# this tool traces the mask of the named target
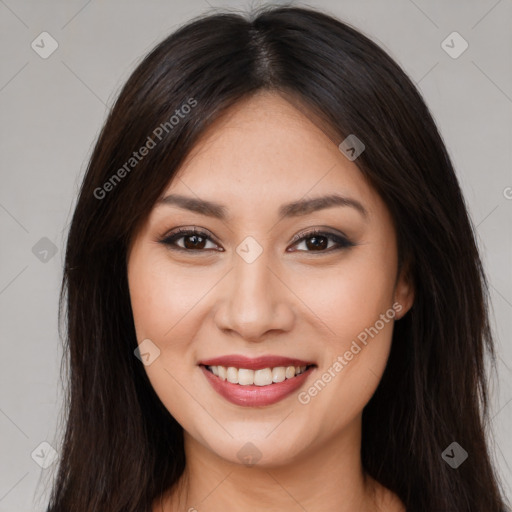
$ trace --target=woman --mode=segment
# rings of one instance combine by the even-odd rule
[[[48,511],[304,510],[410,512],[457,511],[499,512],[506,508],[486,443],[487,397],[483,355],[495,360],[487,312],[487,286],[468,213],[450,160],[434,122],[418,91],[394,61],[364,35],[328,15],[309,8],[266,8],[248,18],[233,14],[218,14],[194,20],[160,43],[133,72],[109,115],[89,163],[69,232],[61,300],[66,296],[70,374],[67,427]]]

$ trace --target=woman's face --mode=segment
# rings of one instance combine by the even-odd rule
[[[336,438],[359,433],[362,410],[378,386],[389,355],[394,320],[403,316],[412,304],[413,291],[402,275],[397,279],[397,243],[392,219],[383,201],[369,185],[355,164],[315,124],[277,95],[262,93],[235,106],[228,116],[217,121],[201,140],[162,196],[179,195],[184,199],[159,201],[131,244],[128,261],[128,279],[137,337],[149,379],[162,403],[184,428],[187,440],[228,461],[277,465],[294,461]],[[348,201],[325,203],[309,201],[331,195],[344,196]],[[200,231],[200,235],[177,233],[178,229]],[[304,372],[293,377],[292,365]],[[202,201],[218,204],[196,208]]]

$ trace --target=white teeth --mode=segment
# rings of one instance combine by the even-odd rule
[[[215,375],[222,379],[234,384],[245,385],[267,386],[273,383],[279,383],[292,378],[302,373],[306,370],[306,366],[295,366],[267,368],[257,370],[243,369],[238,369],[234,367],[212,366],[207,367]]]
[[[241,385],[250,385],[254,384],[255,377],[255,373],[254,370],[246,369],[239,369],[238,372],[238,383]],[[214,368],[216,367],[212,367],[212,369]]]
[[[277,367],[272,369],[272,379],[274,383],[278,383],[284,381],[286,377],[285,372],[285,368],[283,367]]]
[[[233,367],[228,367],[227,370],[227,381],[234,384],[238,384],[238,372],[237,368]]]
[[[254,384],[258,386],[263,386],[272,384],[272,371],[269,367],[264,369],[260,369],[255,371],[254,374]]]
[[[286,368],[286,372],[285,374],[287,379],[291,378],[295,376],[295,368],[294,366],[290,366]]]

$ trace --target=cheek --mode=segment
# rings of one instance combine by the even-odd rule
[[[193,306],[194,296],[184,282],[180,272],[170,272],[168,263],[153,255],[147,250],[141,249],[131,254],[128,265],[128,279],[131,303],[137,340],[139,344],[148,338],[157,348],[152,350],[159,354],[150,365],[145,365],[145,370],[155,390],[165,405],[170,406],[180,402],[179,383],[189,378],[190,368],[194,364],[191,357],[190,344],[192,326],[190,322],[192,316],[188,314]]]
[[[207,292],[210,287],[205,273],[205,280],[200,277],[191,269],[172,268],[165,256],[155,255],[148,251],[142,250],[131,255],[128,266],[128,276],[130,296],[137,335],[139,341],[145,338],[155,339],[164,347],[181,339],[177,334],[187,322],[194,307]]]
[[[325,348],[317,378],[328,384],[317,382],[307,392],[318,408],[344,412],[345,418],[352,418],[362,410],[377,388],[388,360],[393,330],[394,314],[392,297],[395,274],[395,256],[392,246],[381,245],[377,251],[376,245],[366,247],[356,255],[337,266],[335,271],[320,273],[297,293],[318,317],[315,321],[319,329],[326,333]],[[339,424],[333,417],[332,426]],[[305,402],[309,396],[303,396]]]
[[[309,273],[308,279],[297,281],[299,287],[294,287],[298,295],[324,326],[322,330],[326,333],[326,339],[332,340],[332,348],[338,352],[351,344],[351,341],[367,328],[373,325],[392,305],[393,288],[395,276],[395,263],[392,251],[387,251],[382,247],[377,250],[375,246],[361,247],[356,252],[329,269],[320,269],[314,273]]]
[[[159,353],[150,364],[144,367],[153,389],[170,414],[181,424],[188,423],[187,411],[194,408],[186,389],[194,386],[192,370],[195,366],[191,356],[189,342],[192,327],[191,320],[186,314],[197,300],[188,289],[180,272],[169,272],[168,263],[142,250],[131,252],[128,265],[128,277],[129,289],[137,340],[139,344],[144,340],[148,339],[155,344]]]

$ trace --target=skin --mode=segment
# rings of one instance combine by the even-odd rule
[[[163,197],[172,192],[225,204],[232,218],[223,221],[171,205],[157,204],[132,240],[128,256],[128,280],[138,343],[148,338],[160,349],[160,355],[144,369],[163,404],[184,428],[187,467],[179,484],[154,503],[154,511],[219,511],[223,510],[337,512],[406,510],[398,498],[363,472],[360,456],[362,411],[378,386],[389,356],[394,322],[411,308],[415,292],[404,274],[398,276],[396,234],[392,218],[382,199],[364,178],[359,170],[313,122],[275,93],[264,92],[238,104],[209,128],[168,186]],[[317,367],[302,388],[274,405],[260,407],[243,407],[228,402],[213,390],[197,363],[201,360],[226,354],[242,354],[250,357],[271,354],[315,361]],[[402,309],[343,368],[307,405],[299,402],[298,393],[308,389],[358,337],[398,301]],[[298,217],[278,218],[279,205],[295,200],[326,195],[336,192],[358,200],[368,212],[366,220],[355,208],[335,206]],[[291,243],[293,235],[315,228],[346,235],[356,246],[334,250],[335,242],[321,239],[327,246],[317,249],[311,238]],[[178,226],[210,231],[210,239],[201,243],[189,236],[175,240],[176,245],[193,247],[184,253],[158,242]],[[264,252],[250,265],[235,250],[247,236],[253,236]],[[245,466],[236,453],[249,441],[262,453],[257,465]]]

